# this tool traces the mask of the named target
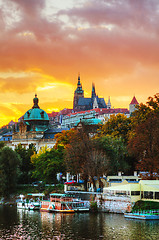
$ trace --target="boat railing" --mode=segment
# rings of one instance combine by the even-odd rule
[[[132,213],[137,214],[142,214],[155,215],[159,215],[159,209],[155,209],[151,210],[132,210]]]
[[[59,197],[61,198],[50,197],[50,201],[54,202],[52,201],[57,202],[69,202],[67,201],[72,202],[73,200],[73,198],[67,197]]]

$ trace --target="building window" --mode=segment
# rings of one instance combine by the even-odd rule
[[[159,192],[155,192],[155,199],[159,199]]]
[[[134,195],[140,195],[140,191],[132,191],[131,193],[132,197]]]
[[[153,192],[151,192],[145,191],[144,194],[144,198],[149,199],[153,199]]]

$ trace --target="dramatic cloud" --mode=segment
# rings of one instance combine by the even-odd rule
[[[0,86],[1,118],[5,119],[3,123],[22,115],[28,106],[26,102],[31,102],[36,91],[40,96],[41,106],[45,110],[49,111],[66,107],[71,108],[73,99],[73,93],[76,87],[78,71],[81,75],[81,81],[87,97],[89,97],[91,89],[91,83],[95,82],[97,94],[107,99],[110,95],[113,107],[127,107],[134,93],[139,101],[145,102],[148,96],[153,96],[158,90],[159,66],[159,45],[158,41],[159,33],[159,0],[93,0],[89,1],[85,0],[63,0],[59,1],[43,0],[0,0],[0,28],[1,32],[0,39]],[[13,111],[8,115],[6,109],[11,107]]]

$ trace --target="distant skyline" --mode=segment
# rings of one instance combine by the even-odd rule
[[[0,126],[7,124],[11,120],[15,121],[32,107],[32,100],[36,92],[39,99],[39,106],[47,112],[58,111],[64,108],[73,108],[73,98],[77,83],[78,73],[80,73],[82,86],[85,92],[85,97],[90,97],[91,93],[92,81],[95,85],[96,91],[99,97],[104,97],[107,104],[109,95],[110,97],[112,106],[116,108],[128,108],[133,96],[135,95],[139,103],[146,103],[148,96],[154,96],[159,90],[159,0],[153,0],[53,0],[0,0],[0,102]]]

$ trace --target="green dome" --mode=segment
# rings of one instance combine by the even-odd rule
[[[33,100],[34,105],[33,105],[32,109],[28,110],[24,115],[24,121],[26,124],[29,132],[30,131],[34,131],[32,130],[39,131],[44,131],[48,129],[49,122],[49,118],[46,112],[39,107],[38,102],[39,101],[36,94],[35,93],[35,98]]]
[[[37,120],[46,121],[44,120],[49,121],[49,118],[47,114],[44,110],[38,108],[34,108],[29,110],[24,114],[24,121]]]

